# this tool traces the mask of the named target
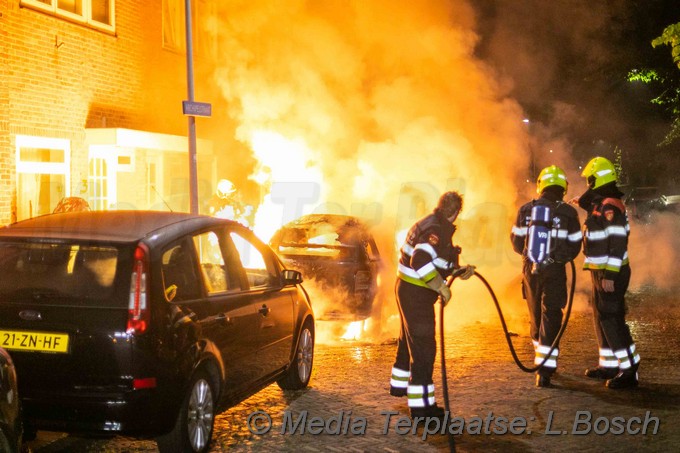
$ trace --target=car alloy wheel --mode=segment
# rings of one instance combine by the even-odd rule
[[[202,451],[210,441],[214,415],[214,403],[212,390],[208,382],[204,379],[199,379],[194,383],[188,403],[187,414],[187,427],[190,444],[194,451]]]
[[[312,371],[314,350],[314,325],[313,320],[308,319],[303,325],[298,335],[297,345],[289,367],[277,382],[280,388],[284,390],[300,390],[304,388],[308,385]]]
[[[299,378],[300,381],[306,383],[309,379],[311,373],[314,350],[314,340],[311,332],[306,326],[301,333],[296,356],[297,356],[297,366]]]

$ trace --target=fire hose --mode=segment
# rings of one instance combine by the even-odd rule
[[[522,363],[517,354],[511,339],[511,334],[508,330],[500,305],[494,291],[488,282],[482,275],[475,271],[474,275],[483,283],[491,296],[493,300],[498,313],[509,349],[516,364],[521,370],[528,373],[532,373],[540,369],[552,355],[566,329],[572,308],[576,282],[575,277],[575,266],[572,260],[570,263],[572,277],[565,316],[561,326],[548,352],[543,359],[540,364],[533,367],[527,367]],[[448,414],[451,414],[448,390],[448,385],[446,367],[444,333],[444,304],[440,301],[440,345],[441,377],[445,409]],[[446,284],[450,287],[454,280],[464,272],[466,268],[462,267],[455,270],[450,277],[447,278]],[[455,440],[453,434],[447,429],[450,452],[455,452]]]

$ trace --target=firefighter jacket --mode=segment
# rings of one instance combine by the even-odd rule
[[[398,266],[398,277],[402,280],[414,285],[428,288],[427,283],[439,274],[445,279],[449,276],[454,268],[458,267],[458,257],[461,249],[452,244],[452,237],[456,228],[436,209],[433,213],[416,222],[409,231],[405,242],[401,248]]]
[[[626,208],[619,196],[605,197],[594,193],[590,199],[590,206],[586,206],[587,216],[584,226],[585,241],[584,246],[584,269],[591,270],[604,270],[604,279],[613,280],[619,274],[621,267],[629,264],[627,248],[630,229]]]
[[[580,251],[583,237],[577,212],[575,208],[560,200],[551,200],[544,192],[542,196],[525,204],[519,209],[516,221],[512,228],[511,237],[514,251],[523,256],[524,260],[528,260],[526,247],[532,208],[537,204],[546,205],[550,208],[552,214],[551,225],[550,253],[548,258],[554,262],[565,263],[574,259]]]

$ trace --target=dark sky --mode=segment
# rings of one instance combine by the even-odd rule
[[[680,21],[680,2],[676,0],[516,0],[474,0],[473,4],[479,13],[479,29],[481,40],[477,51],[479,56],[493,66],[501,78],[511,83],[510,95],[519,101],[534,125],[545,133],[566,138],[572,146],[572,152],[577,162],[587,161],[595,153],[613,157],[613,150],[617,145],[623,152],[625,169],[629,174],[630,184],[671,186],[680,183],[674,175],[680,172],[680,144],[661,148],[657,146],[668,130],[669,118],[660,108],[648,102],[655,96],[651,86],[626,81],[629,70],[650,64],[661,64],[673,69],[670,47],[664,45],[655,49],[649,44],[666,26]]]

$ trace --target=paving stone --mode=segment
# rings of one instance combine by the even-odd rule
[[[577,451],[581,452],[618,451],[675,451],[680,440],[680,366],[680,305],[674,296],[652,295],[631,298],[629,322],[641,356],[640,385],[637,389],[613,391],[605,388],[604,383],[586,378],[583,373],[586,368],[597,363],[597,349],[590,314],[574,312],[560,347],[559,367],[551,388],[534,388],[534,376],[523,372],[516,367],[508,350],[499,322],[493,320],[451,328],[446,335],[446,355],[452,416],[461,417],[469,428],[476,417],[494,422],[477,434],[468,432],[454,437],[458,452],[512,452]],[[216,430],[211,451],[382,452],[449,451],[448,436],[439,434],[424,436],[422,428],[411,434],[397,434],[394,419],[408,415],[406,399],[389,396],[389,377],[396,346],[392,344],[345,343],[317,345],[312,378],[309,389],[285,393],[274,384],[216,418]],[[40,431],[37,440],[28,444],[33,452],[139,452],[156,451],[155,443],[119,437],[111,439],[87,439]],[[287,413],[294,421],[304,413],[327,421],[332,417],[353,421],[364,418],[366,426],[364,434],[298,433],[280,433]],[[658,431],[653,435],[651,422],[646,434],[623,430],[622,434],[606,431],[605,425],[613,423],[620,416],[634,428],[642,427],[634,418],[658,420]],[[265,435],[251,434],[246,423],[248,416],[259,409],[272,417],[273,429]],[[530,366],[533,360],[530,342],[526,335],[512,337],[521,359]],[[527,427],[523,434],[494,434],[493,429],[510,426],[500,418],[525,420]],[[439,404],[444,405],[438,356],[435,368],[436,396]],[[389,432],[384,435],[385,411],[395,411]],[[595,427],[608,432],[597,435]]]

